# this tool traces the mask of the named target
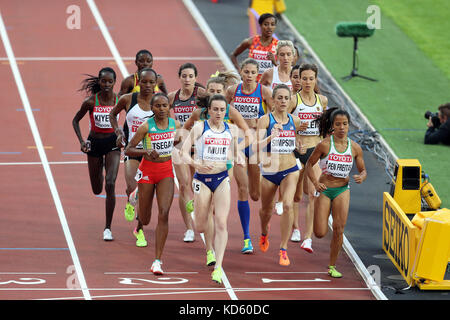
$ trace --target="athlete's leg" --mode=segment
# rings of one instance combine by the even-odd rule
[[[292,228],[293,220],[293,204],[295,191],[295,187],[297,184],[299,176],[299,171],[295,171],[288,174],[282,181],[280,185],[280,188],[282,196],[283,208],[283,214],[280,219],[281,241],[280,248],[288,249],[287,247]]]
[[[138,223],[136,231],[138,231],[143,228],[144,225],[148,225],[150,222],[152,213],[152,209],[153,199],[155,191],[155,185],[147,183],[139,183],[138,186],[139,195],[138,199],[140,210],[138,218]]]
[[[179,207],[186,229],[190,229],[193,230],[193,225],[191,216],[186,210],[186,203],[192,198],[191,193],[191,182],[192,182],[189,165],[183,163],[179,163],[174,165],[176,177],[177,177],[179,189],[179,194],[178,201]]]
[[[160,180],[156,186],[156,195],[158,207],[158,220],[155,232],[156,237],[155,244],[155,258],[161,261],[161,258],[167,237],[168,233],[168,218],[171,205],[173,200],[174,188],[174,179],[171,177]]]
[[[104,162],[103,157],[96,157],[88,155],[87,157],[89,174],[91,185],[92,190],[95,195],[99,195],[102,191],[103,187],[103,164]]]
[[[322,192],[319,197],[315,198],[314,215],[314,221],[313,225],[314,235],[318,238],[323,238],[327,234],[328,230],[328,219],[330,214],[331,206],[331,200],[325,195]]]
[[[316,191],[311,181],[308,177],[304,177],[304,189],[308,197],[308,199],[305,217],[305,224],[304,239],[311,239],[313,234],[314,212],[314,206],[316,197],[315,196]],[[321,170],[317,164],[312,167],[314,173],[316,177],[320,177]]]
[[[332,225],[333,231],[333,236],[330,247],[330,266],[335,266],[337,258],[342,247],[344,230],[347,221],[348,215],[349,206],[350,198],[350,190],[346,190],[337,196],[332,202],[331,206],[333,221]]]
[[[215,230],[214,245],[216,256],[216,268],[221,268],[223,260],[224,254],[228,239],[227,222],[228,217],[230,208],[230,182],[227,176],[220,184],[216,189],[213,196],[214,208],[214,220]]]
[[[120,160],[120,151],[118,150],[116,151],[111,151],[105,155],[105,170],[106,172],[105,183],[106,201],[105,199],[106,215],[106,219],[105,228],[111,229],[111,225],[114,211],[116,202],[115,189],[115,184],[117,177],[119,168]]]

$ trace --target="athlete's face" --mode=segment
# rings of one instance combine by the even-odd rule
[[[148,95],[153,93],[156,85],[156,78],[154,73],[150,71],[145,71],[143,72],[142,72],[139,80],[140,92],[141,92]]]
[[[213,100],[210,106],[208,111],[210,118],[214,123],[218,123],[222,121],[223,121],[226,111],[226,102],[222,100]]]
[[[257,66],[251,63],[249,63],[244,66],[243,67],[241,71],[241,75],[243,82],[249,84],[255,81],[256,81],[257,76],[258,74],[258,70]]]
[[[276,27],[276,22],[275,18],[271,17],[264,20],[261,25],[261,35],[267,37],[272,37]]]
[[[167,118],[168,118],[170,110],[169,106],[169,102],[167,98],[164,96],[157,96],[153,102],[152,106],[152,110],[154,114],[156,119],[161,120]]]
[[[313,91],[316,84],[316,75],[314,71],[312,70],[305,70],[303,71],[302,72],[300,78],[302,90],[305,90],[306,92],[310,92],[312,89]]]
[[[196,78],[194,69],[190,68],[186,68],[181,71],[180,78],[181,84],[183,88],[187,88],[195,86]]]
[[[275,109],[280,112],[286,111],[288,106],[291,95],[290,90],[284,89],[286,88],[283,88],[276,90],[274,96],[274,101]]]
[[[282,65],[286,67],[289,66],[291,66],[293,61],[293,53],[291,47],[287,46],[282,46],[278,51],[277,56],[280,63],[280,67]]]
[[[299,69],[294,69],[290,78],[293,88],[293,92],[298,92],[301,88],[301,84],[299,72]]]
[[[101,90],[107,92],[112,91],[115,83],[114,76],[111,72],[102,72],[99,81],[99,83]]]
[[[207,94],[210,96],[212,96],[216,94],[220,94],[223,95],[224,93],[224,85],[220,83],[209,83],[207,87]]]
[[[153,58],[147,53],[143,53],[141,54],[140,54],[135,62],[138,69],[138,71],[143,69],[146,68],[152,68],[153,62]]]
[[[346,115],[343,115],[339,114],[335,116],[333,124],[333,133],[336,137],[341,138],[345,138],[347,135],[349,127],[349,121]]]

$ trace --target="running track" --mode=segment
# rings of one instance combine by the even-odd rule
[[[153,53],[155,70],[164,76],[169,92],[178,88],[177,70],[179,65],[187,61],[195,63],[199,71],[199,81],[204,83],[211,73],[224,66],[182,1],[134,1],[132,7],[128,2],[116,0],[78,1],[21,1],[3,0],[1,10],[0,28],[2,35],[0,74],[3,117],[1,129],[0,162],[2,209],[0,220],[0,300],[59,299],[239,300],[374,300],[374,296],[347,255],[343,250],[337,263],[345,278],[335,280],[326,276],[330,235],[321,240],[313,239],[315,254],[309,254],[300,249],[298,244],[289,243],[290,267],[278,266],[279,218],[275,214],[271,222],[271,248],[264,255],[257,247],[259,232],[258,203],[250,201],[252,212],[251,231],[255,254],[241,255],[242,233],[236,206],[232,205],[228,223],[229,241],[224,260],[224,269],[227,279],[222,286],[210,281],[211,269],[205,266],[204,243],[197,233],[195,243],[187,244],[182,241],[184,229],[176,199],[171,207],[169,233],[163,257],[165,275],[159,278],[148,271],[154,256],[154,242],[155,212],[150,225],[145,228],[148,248],[137,248],[132,233],[136,223],[126,222],[123,216],[125,184],[122,164],[116,184],[116,208],[112,228],[115,242],[104,242],[101,237],[104,226],[104,198],[92,195],[85,157],[81,152],[70,122],[84,97],[77,92],[84,73],[96,74],[102,66],[111,66],[116,70],[118,77],[115,88],[117,93],[124,75],[135,71],[134,54],[144,47]],[[67,6],[78,4],[81,14],[81,29],[67,29]],[[86,116],[81,127],[85,138],[88,131],[88,121]],[[232,203],[236,204],[236,187],[233,181]],[[102,29],[100,18],[107,27]],[[94,15],[96,6],[100,15]]]

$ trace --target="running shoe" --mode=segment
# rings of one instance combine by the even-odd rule
[[[145,247],[147,246],[147,242],[144,235],[143,230],[141,229],[138,231],[135,229],[133,233],[137,240],[136,242],[136,246],[139,247]]]
[[[191,229],[189,229],[185,232],[183,241],[186,242],[193,242],[195,239],[195,235],[193,230]]]
[[[186,204],[186,207],[185,205],[187,213],[192,213],[194,210],[194,204],[193,200],[189,200]]]
[[[334,278],[341,278],[342,276],[342,274],[341,273],[337,271],[335,266],[329,266],[328,269],[329,267],[328,271],[328,275],[329,275]]]
[[[111,241],[115,239],[113,237],[110,229],[106,228],[103,233],[103,240],[106,241]]]
[[[211,266],[216,264],[216,260],[215,255],[213,250],[208,250],[206,254],[207,260],[206,264],[208,265],[206,266]]]
[[[283,202],[278,202],[275,204],[275,208],[277,215],[282,215],[283,213]]]
[[[212,276],[212,280],[220,284],[222,283],[222,277],[223,271],[222,273],[222,268],[219,267],[219,268],[214,269],[214,270],[211,275]]]
[[[241,248],[241,253],[245,254],[249,254],[253,253],[253,248],[252,243],[250,238],[248,239],[244,239],[244,245],[242,249]]]
[[[310,253],[313,253],[312,244],[312,239],[310,238],[308,238],[304,240],[301,245],[301,248],[306,251]]]
[[[262,235],[260,236],[259,245],[262,252],[266,252],[268,250],[269,246],[269,244],[268,235]]]
[[[287,251],[282,249],[280,249],[279,256],[280,256],[279,260],[279,264],[282,266],[289,266],[290,264],[289,257],[288,259]]]
[[[300,230],[296,229],[294,229],[292,233],[291,239],[289,239],[293,242],[300,242],[301,240],[301,235]]]
[[[156,259],[153,263],[150,270],[153,274],[158,275],[163,275],[163,271],[161,267],[162,263],[160,260]]]
[[[125,219],[128,221],[132,221],[135,216],[135,209],[133,205],[132,206],[130,202],[127,202],[124,213],[125,215]]]

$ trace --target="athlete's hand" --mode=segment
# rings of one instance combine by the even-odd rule
[[[277,123],[277,124],[274,125],[271,131],[271,139],[278,137],[280,133],[280,129],[282,128],[282,125]]]
[[[360,184],[365,180],[363,176],[361,174],[355,175],[357,174],[353,175],[353,178],[356,183]]]
[[[322,192],[327,189],[326,185],[322,183],[318,182],[314,184],[314,186],[317,192]]]
[[[90,151],[91,149],[91,144],[89,140],[81,142],[80,147],[81,151],[84,153],[86,153]]]
[[[300,126],[298,130],[301,131],[305,131],[308,127],[308,122],[306,122],[302,121],[300,124]]]
[[[125,147],[125,143],[124,136],[122,134],[118,134],[120,135],[117,135],[116,144],[118,148],[122,148]]]
[[[157,151],[153,150],[147,150],[147,154],[145,156],[146,160],[153,161],[159,158],[159,153]]]

